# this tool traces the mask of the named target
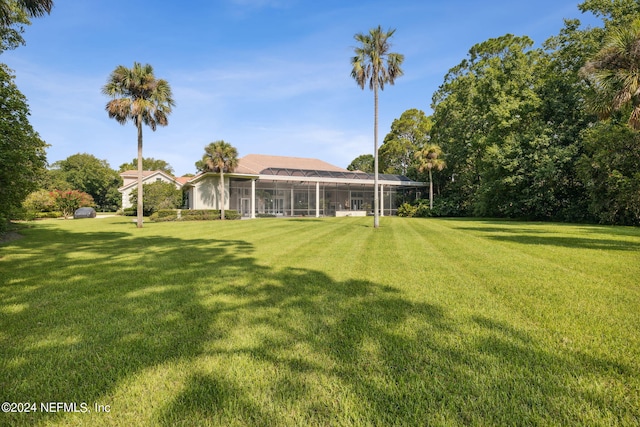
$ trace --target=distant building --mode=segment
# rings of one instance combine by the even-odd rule
[[[123,179],[123,185],[118,190],[122,196],[122,209],[133,207],[130,201],[131,192],[137,190],[138,170],[129,170],[119,174]],[[145,171],[143,173],[143,184],[148,184],[159,181],[163,182],[174,183],[177,188],[182,188],[185,183],[192,178],[186,177],[182,177],[176,178],[163,171]]]
[[[344,169],[316,159],[250,154],[239,160],[237,168],[232,172],[224,174],[225,209],[237,210],[242,216],[253,218],[260,214],[280,216],[328,216],[365,215],[373,212],[374,194],[374,174]],[[160,180],[174,183],[186,193],[186,209],[219,209],[219,172],[205,172],[192,177],[175,178],[161,171],[145,171],[144,184]],[[427,184],[398,175],[379,174],[381,215],[393,215],[402,202],[415,200]],[[123,195],[123,207],[130,207],[129,197],[131,190],[136,189],[137,171],[122,172],[124,184],[119,190]]]

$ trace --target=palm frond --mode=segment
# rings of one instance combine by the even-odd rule
[[[159,126],[168,126],[168,117],[175,103],[172,97],[171,89],[167,81],[163,79],[156,79],[151,65],[134,62],[133,68],[129,68],[122,65],[117,66],[111,74],[107,82],[102,89],[102,93],[114,99],[106,106],[110,118],[114,118],[122,124],[131,119],[136,125],[139,119],[154,131]]]
[[[615,111],[623,111],[631,104],[636,104],[640,95],[640,20],[636,20],[630,25],[612,30],[607,38],[603,47],[581,70],[581,74],[590,84],[593,91],[587,99],[587,106],[602,119],[607,118]],[[628,125],[634,129],[638,130],[638,114],[634,108],[629,118]]]
[[[397,53],[390,53],[391,45],[389,40],[396,30],[392,29],[385,31],[379,26],[372,29],[367,33],[359,33],[354,36],[359,45],[354,48],[355,55],[351,61],[352,68],[351,75],[362,90],[367,84],[371,90],[378,86],[382,91],[385,84],[389,83],[393,85],[396,78],[404,74],[401,68],[404,56]]]

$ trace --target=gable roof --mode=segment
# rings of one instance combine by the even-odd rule
[[[154,176],[158,175],[162,175],[168,180],[178,184],[181,186],[185,183],[191,178],[186,177],[178,178],[174,177],[166,172],[158,170],[152,171],[146,170],[142,170],[143,179],[143,183]],[[138,171],[136,170],[128,170],[120,173],[123,178],[133,179],[133,181],[117,189],[122,192],[129,188],[137,185]],[[182,179],[184,178],[184,182]]]
[[[128,170],[120,173],[121,177],[128,177],[137,179],[138,175],[138,171],[136,170]],[[163,174],[168,177],[170,177],[171,176],[162,171],[154,170],[144,170],[142,171],[143,175],[143,178],[155,174],[159,172]]]

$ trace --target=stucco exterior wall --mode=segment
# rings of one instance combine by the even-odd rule
[[[220,209],[219,190],[219,176],[208,175],[194,185],[193,189],[190,195],[190,199],[189,203],[191,209]],[[229,209],[229,178],[225,176],[225,209]]]

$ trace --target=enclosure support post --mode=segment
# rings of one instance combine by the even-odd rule
[[[251,211],[250,218],[254,219],[255,217],[255,199],[256,195],[255,188],[255,179],[251,179],[251,196],[250,209]]]
[[[320,187],[320,183],[318,182],[316,182],[316,217],[320,217],[320,193],[319,195]]]

